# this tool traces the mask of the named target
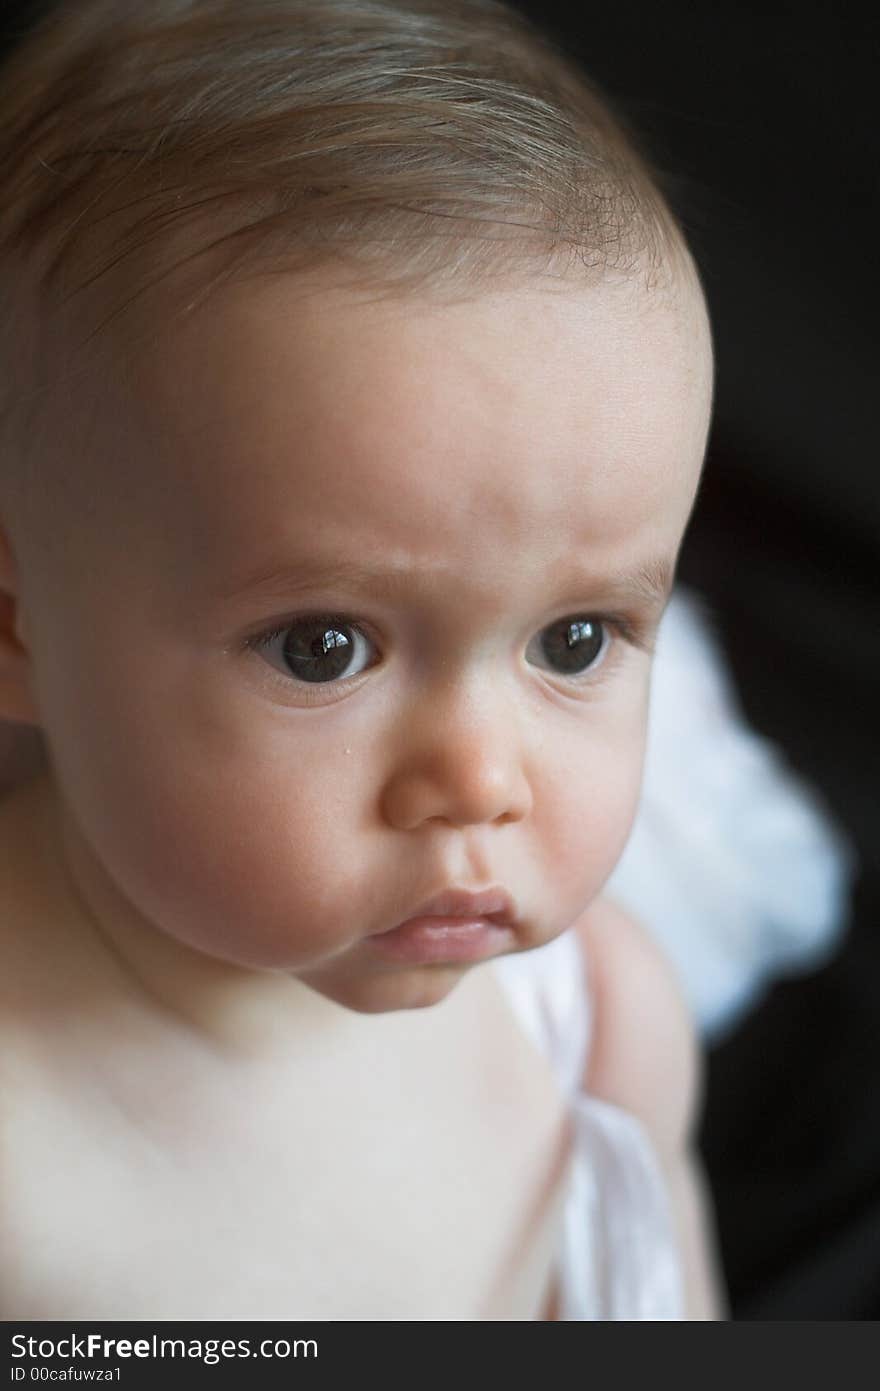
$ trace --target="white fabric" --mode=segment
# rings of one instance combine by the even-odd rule
[[[847,842],[818,798],[788,767],[781,750],[746,726],[705,603],[690,591],[677,587],[662,622],[656,647],[643,792],[633,832],[605,889],[654,935],[674,964],[703,1036],[715,1042],[732,1028],[777,977],[817,968],[837,947],[845,928],[855,861]]]
[[[526,1034],[549,1061],[571,1106],[573,1149],[557,1269],[560,1287],[560,1318],[564,1320],[674,1320],[685,1318],[680,1266],[673,1233],[672,1215],[662,1175],[651,1144],[638,1120],[621,1109],[585,1094],[581,1089],[588,1053],[591,1025],[585,963],[578,940],[570,930],[545,947],[492,961],[492,965]]]
[[[855,857],[817,798],[787,767],[780,751],[745,725],[703,603],[679,586],[672,597],[659,634],[653,677],[644,786],[640,808],[627,848],[606,887],[659,941],[676,967],[702,1033],[714,1039],[731,1027],[776,976],[815,967],[835,949],[844,928]],[[583,953],[570,930],[549,946],[492,963],[527,1034],[549,1060],[571,1105],[575,1146],[560,1254],[561,1316],[566,1319],[677,1319],[685,1317],[680,1267],[664,1181],[648,1137],[635,1117],[580,1091],[590,1044],[590,1013]]]

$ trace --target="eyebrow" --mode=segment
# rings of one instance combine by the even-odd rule
[[[430,584],[431,572],[413,563],[387,566],[374,566],[345,562],[322,563],[318,558],[304,559],[297,562],[265,567],[241,577],[214,597],[226,602],[248,596],[255,598],[303,594],[323,588],[338,586],[353,590],[362,589],[394,595],[411,587],[417,575]],[[676,562],[664,556],[641,564],[623,573],[609,575],[591,574],[585,571],[571,572],[571,582],[602,593],[614,601],[664,606],[672,590]]]

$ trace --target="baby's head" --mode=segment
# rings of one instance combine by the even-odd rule
[[[327,997],[367,1013],[439,1001],[479,956],[539,945],[569,926],[599,892],[624,846],[638,802],[653,640],[697,486],[711,406],[711,347],[699,282],[676,226],[639,159],[578,73],[509,11],[482,0],[163,0],[82,0],[29,42],[5,76],[0,234],[5,382],[0,510],[5,624],[0,630],[0,715],[43,728],[72,871],[93,914],[234,966],[291,973]],[[503,887],[516,909],[506,927],[463,936],[380,938],[443,890]]]

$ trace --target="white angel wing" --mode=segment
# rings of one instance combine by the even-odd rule
[[[754,1003],[775,977],[816,967],[833,952],[844,930],[855,856],[816,795],[786,765],[780,750],[745,725],[703,602],[679,586],[664,616],[657,644],[643,795],[634,828],[623,856],[608,883],[607,891],[650,929],[675,963],[703,1034],[717,1039]]]

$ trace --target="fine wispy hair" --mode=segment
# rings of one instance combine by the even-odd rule
[[[45,386],[54,315],[77,312],[87,342],[181,267],[198,267],[197,292],[188,285],[186,307],[191,310],[222,279],[273,265],[303,271],[330,263],[382,292],[474,290],[510,275],[599,278],[606,274],[641,275],[657,286],[684,252],[681,232],[652,171],[618,118],[562,46],[513,9],[490,0],[121,0],[61,0],[0,68],[0,317],[2,341],[0,420],[5,427]]]

